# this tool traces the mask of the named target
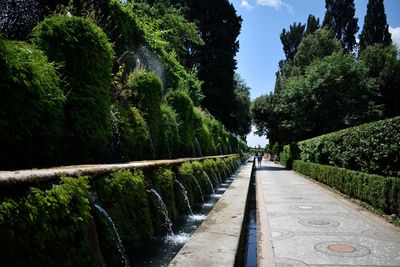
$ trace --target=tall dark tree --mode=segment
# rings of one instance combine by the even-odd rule
[[[364,20],[364,25],[362,31],[360,35],[360,50],[364,50],[368,46],[376,43],[379,44],[388,45],[392,44],[391,35],[389,32],[388,27],[383,0],[369,0],[367,7],[367,13]]]
[[[251,125],[250,108],[251,104],[250,93],[250,88],[237,72],[234,77],[235,79],[235,87],[234,91],[235,95],[233,112],[232,114],[234,123],[236,124],[234,131],[236,134],[240,136],[245,140],[246,135],[251,131]]]
[[[238,16],[232,4],[227,0],[172,0],[172,2],[183,7],[186,12],[187,18],[191,21],[197,21],[201,36],[204,41],[205,45],[194,45],[191,48],[191,56],[188,67],[194,67],[198,69],[198,78],[204,82],[202,88],[205,97],[202,104],[208,111],[224,124],[227,129],[234,131],[235,125],[232,115],[234,107],[234,101],[235,97],[234,88],[234,75],[236,67],[236,63],[235,56],[239,48],[239,44],[237,38],[240,32],[242,19]]]
[[[291,61],[292,61],[297,51],[297,49],[302,40],[304,33],[305,29],[305,25],[303,25],[300,23],[292,23],[294,24],[290,25],[289,30],[283,29],[280,35],[280,39],[282,43],[284,52],[286,57],[286,60]]]
[[[307,24],[305,32],[305,35],[311,34],[313,33],[320,28],[320,22],[319,18],[315,18],[315,16],[311,14],[310,14],[307,20]]]
[[[351,52],[356,44],[356,40],[355,35],[359,28],[357,24],[358,19],[354,17],[355,13],[355,9],[354,0],[325,0],[326,11],[323,23],[323,27],[327,27],[333,30],[336,37],[341,41],[342,45],[347,51]]]

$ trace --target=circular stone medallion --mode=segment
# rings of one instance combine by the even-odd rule
[[[359,244],[347,242],[339,241],[331,241],[327,242],[322,242],[315,245],[314,248],[318,251],[328,255],[343,257],[362,257],[367,255],[371,253],[369,249]]]
[[[318,210],[322,209],[321,208],[317,206],[311,205],[298,205],[296,206],[290,206],[290,209],[305,211]]]
[[[299,222],[301,225],[318,228],[324,228],[337,227],[341,224],[337,222],[332,220],[322,219],[315,219],[311,220],[307,219],[308,220],[300,220]]]
[[[282,240],[290,238],[294,236],[294,233],[290,231],[283,229],[275,229],[271,231],[271,236],[273,240]]]
[[[308,200],[308,199],[307,197],[297,196],[287,196],[289,197],[285,197],[284,199],[289,200]]]

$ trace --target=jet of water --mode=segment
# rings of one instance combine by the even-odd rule
[[[126,267],[130,267],[130,265],[123,245],[117,230],[117,228],[109,215],[99,204],[95,203],[94,206],[96,210],[101,217],[105,223],[107,227],[112,233],[117,246],[117,248],[121,256],[121,263]]]

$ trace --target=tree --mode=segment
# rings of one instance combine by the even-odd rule
[[[328,30],[323,28],[318,30],[312,34],[305,37],[299,46],[298,51],[294,59],[294,65],[299,68],[301,73],[303,73],[305,68],[314,60],[323,58],[330,55],[334,52],[342,51],[339,41],[333,37],[332,33]]]
[[[236,124],[233,131],[244,139],[247,134],[251,131],[251,125],[250,108],[251,104],[250,95],[250,88],[240,76],[238,73],[235,73],[235,87],[234,91],[235,95],[234,101],[234,107],[232,115],[234,123]]]
[[[313,33],[320,28],[320,23],[319,18],[317,19],[311,14],[310,14],[307,20],[305,35],[308,35]]]
[[[391,36],[388,30],[388,26],[386,18],[385,10],[383,0],[369,0],[367,7],[367,13],[364,20],[364,25],[362,31],[360,35],[360,51],[364,50],[368,46],[376,43],[385,45],[389,45],[392,43]]]
[[[359,28],[357,24],[358,19],[354,17],[355,13],[355,9],[354,0],[325,0],[326,11],[323,23],[323,27],[327,27],[333,30],[335,37],[341,41],[342,45],[347,51],[351,52],[356,44],[356,40],[355,35]]]
[[[378,105],[383,105],[384,109],[384,116],[389,117],[400,115],[400,90],[399,86],[400,82],[400,62],[398,58],[398,54],[395,45],[385,46],[382,44],[376,44],[369,46],[361,52],[359,61],[367,67],[369,77],[375,78],[379,88],[379,92],[374,100]]]
[[[283,115],[281,125],[284,129],[293,132],[295,141],[334,131],[356,125],[361,123],[380,118],[382,111],[381,107],[373,101],[377,93],[377,87],[374,80],[368,77],[367,70],[363,64],[358,64],[351,55],[341,53],[335,53],[323,59],[316,60],[307,67],[304,75],[291,78],[285,83],[285,87],[275,110]]]
[[[192,0],[184,1],[174,0],[173,3],[184,8],[186,16],[190,21],[197,21],[201,37],[204,42],[203,46],[195,44],[191,47],[191,54],[187,64],[189,68],[195,67],[198,71],[198,78],[203,81],[202,89],[205,97],[202,103],[205,108],[231,131],[235,131],[235,125],[231,115],[235,107],[233,105],[235,97],[234,88],[234,75],[236,67],[236,63],[235,56],[239,48],[239,44],[237,40],[241,27],[241,17],[237,16],[233,5],[226,0]]]
[[[290,25],[289,30],[283,29],[280,35],[280,39],[282,43],[284,52],[286,57],[286,60],[291,61],[292,61],[297,51],[297,49],[302,40],[304,34],[305,26],[300,23],[292,23],[294,24]]]
[[[252,121],[256,128],[256,132],[259,136],[266,135],[269,139],[271,143],[275,142],[279,139],[278,135],[278,126],[279,120],[276,115],[274,109],[275,111],[275,102],[276,96],[271,93],[268,95],[264,95],[257,98],[252,102],[251,113]]]

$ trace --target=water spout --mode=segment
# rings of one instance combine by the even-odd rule
[[[196,136],[194,140],[195,141],[198,151],[200,157],[202,157],[203,156],[201,147],[199,142]]]
[[[168,215],[168,211],[164,202],[161,197],[157,192],[156,190],[152,189],[148,190],[151,192],[155,199],[158,204],[157,209],[158,207],[159,212],[163,215],[164,219],[164,223],[163,226],[165,226],[168,232],[168,234],[173,236],[174,234],[172,228],[172,223]]]
[[[185,203],[188,209],[191,216],[193,216],[193,214],[191,206],[188,198],[186,189],[182,183],[177,180],[175,180],[175,181],[178,185],[181,191],[184,198]]]
[[[215,193],[215,189],[214,191],[213,185],[210,178],[206,172],[204,170],[203,172],[205,176],[206,176],[208,181],[210,185],[211,191],[214,195]]]
[[[116,227],[111,218],[108,214],[99,204],[95,203],[94,206],[96,210],[103,220],[107,226],[107,228],[111,231],[113,235],[113,239],[115,240],[117,247],[118,250],[121,256],[121,263],[126,267],[130,267],[130,265],[123,245],[119,235]]]
[[[200,193],[202,201],[202,203],[205,203],[203,193],[200,185],[198,181],[194,175],[192,175],[192,177],[196,184]]]

